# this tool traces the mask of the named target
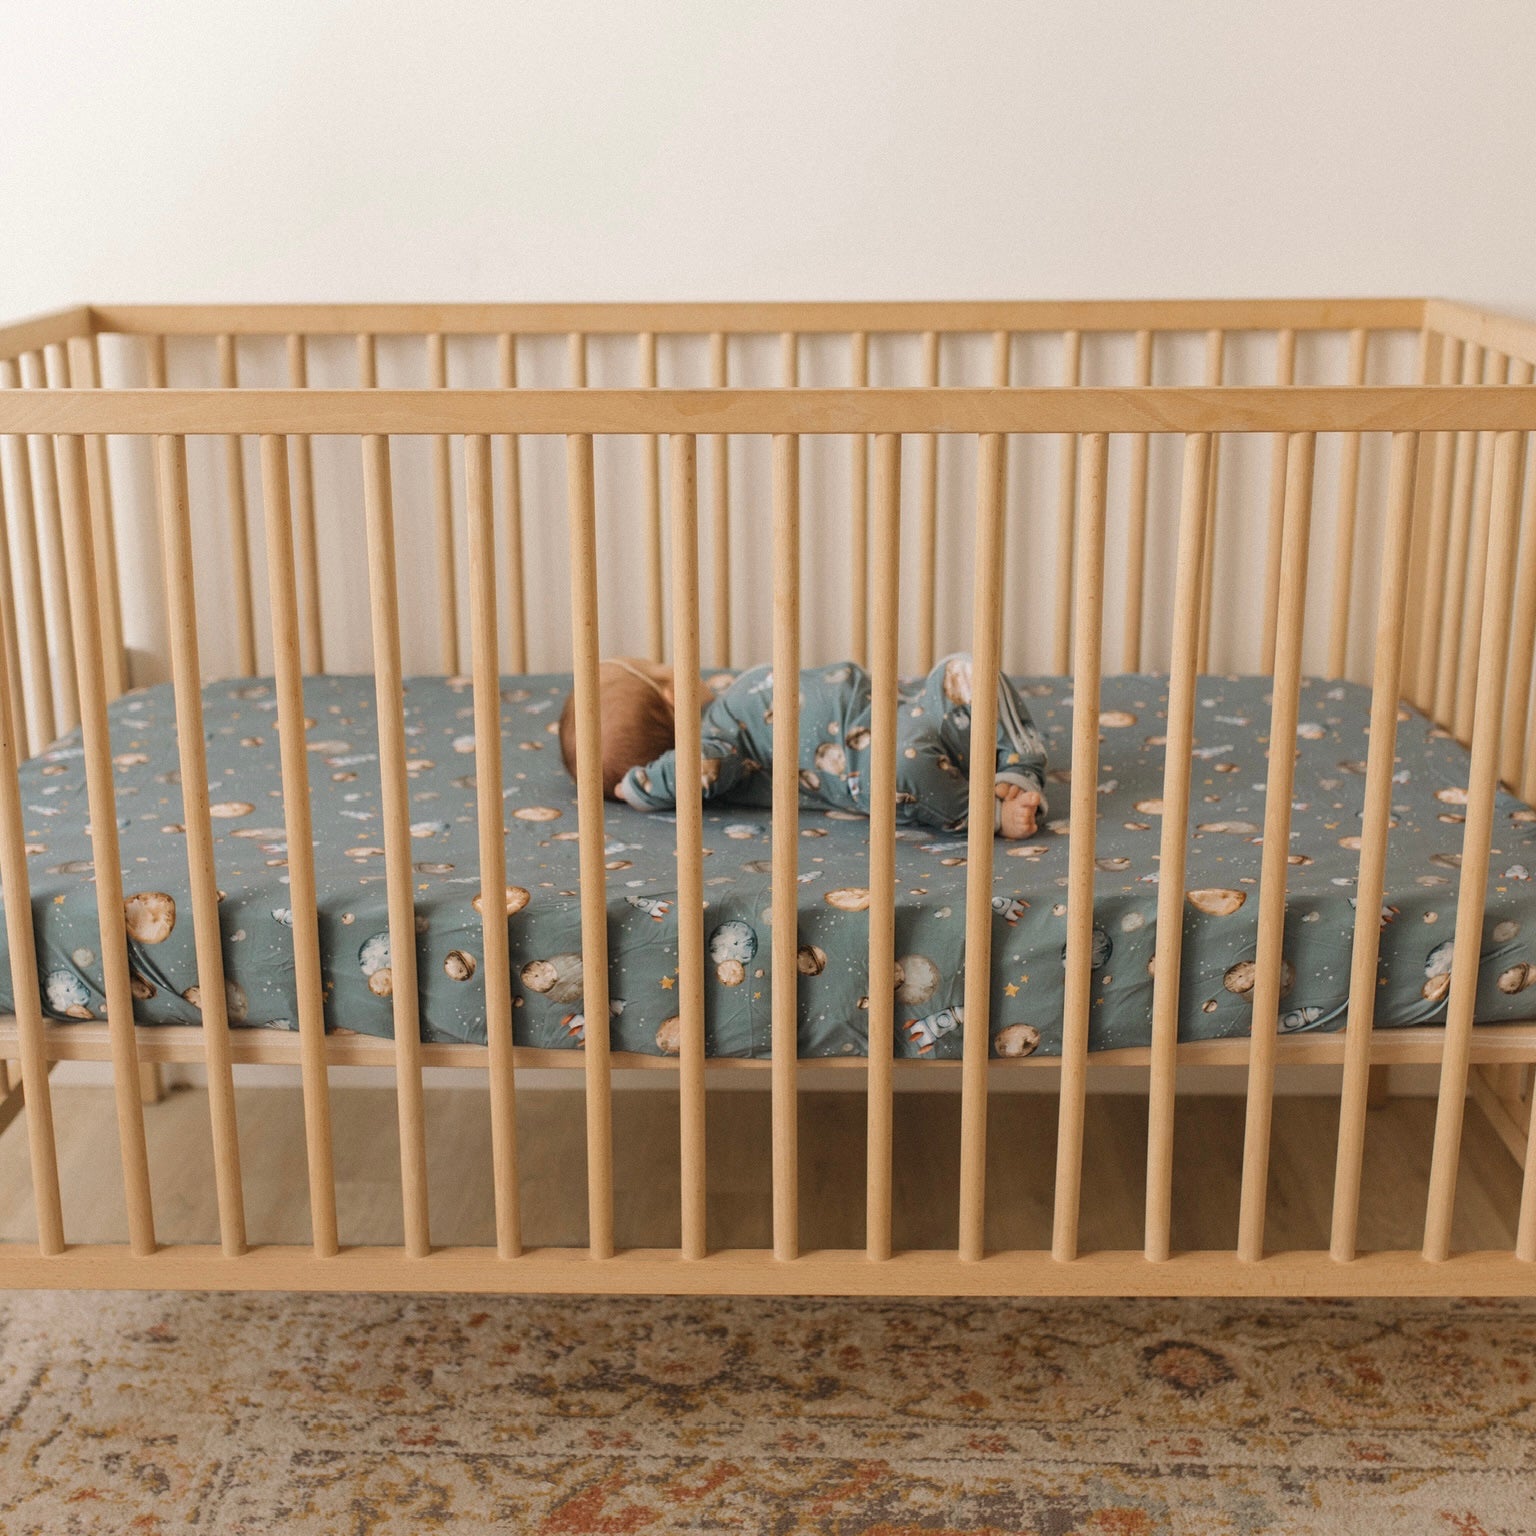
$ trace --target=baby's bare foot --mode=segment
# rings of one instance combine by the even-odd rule
[[[1036,834],[1042,797],[1039,792],[1025,789],[1015,784],[998,784],[997,794],[1002,803],[999,830],[1002,837],[1012,840],[1027,838]]]

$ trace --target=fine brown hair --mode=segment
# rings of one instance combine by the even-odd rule
[[[600,674],[600,706],[603,794],[606,799],[616,799],[615,788],[630,768],[647,764],[674,746],[675,724],[673,707],[662,694],[641,680],[605,663]],[[573,780],[576,776],[576,734],[574,692],[567,697],[559,719],[558,734],[563,763]]]

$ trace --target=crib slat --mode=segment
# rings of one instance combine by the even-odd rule
[[[717,664],[731,666],[731,576],[730,479],[729,438],[722,434],[713,434],[708,438],[712,477],[713,543],[713,617],[712,634]],[[728,387],[729,365],[728,336],[715,332],[710,339],[710,381],[713,388]]]
[[[17,1022],[30,1163],[39,1252],[47,1257],[60,1254],[65,1249],[57,1155],[44,1037],[45,1023],[42,1010],[18,762],[25,752],[25,711],[18,707],[14,602],[8,580],[0,589],[4,610],[0,641],[7,651],[0,672],[0,890],[3,894],[13,1007]],[[4,506],[0,501],[0,527],[4,521]]]
[[[920,671],[930,671],[935,661],[938,539],[938,462],[939,440],[933,433],[918,437],[919,528],[918,578],[919,582],[918,619],[918,656]],[[923,335],[922,349],[923,385],[928,388],[937,388],[940,380],[940,335],[936,332],[928,332]],[[1005,344],[1000,355],[1004,371],[1008,361],[1008,349]],[[994,349],[994,380],[996,384],[997,353]],[[1008,333],[998,333],[1006,343]]]
[[[119,572],[107,438],[102,435],[86,436],[89,491],[93,516],[105,650],[106,682],[109,699],[119,697],[127,688],[127,669],[120,595]],[[66,351],[69,387],[84,389],[101,388],[100,352],[96,335],[71,338]]]
[[[501,472],[507,529],[508,563],[508,596],[507,619],[509,669],[517,675],[528,671],[524,546],[522,522],[522,488],[520,436],[512,434],[499,437]],[[516,336],[508,334],[498,336],[498,382],[502,389],[515,389],[518,384]]]
[[[799,1255],[798,1157],[798,887],[799,783],[798,776],[800,632],[800,470],[798,437],[778,434],[773,438],[774,548],[773,641],[773,737],[776,747],[772,769],[771,848],[771,1057],[773,1248],[776,1259],[791,1260]]]
[[[1264,602],[1260,648],[1260,672],[1273,673],[1281,571],[1282,546],[1284,533],[1288,436],[1284,433],[1272,434],[1265,572]],[[1277,334],[1276,385],[1283,386],[1293,385],[1295,376],[1296,337],[1295,330],[1283,329]]]
[[[489,437],[470,434],[464,443],[466,500],[469,529],[469,587],[475,730],[475,772],[484,988],[488,1056],[496,1242],[499,1257],[511,1259],[522,1251],[517,1157],[513,1020],[508,924],[511,904],[506,881],[505,818],[496,598],[496,562],[491,449]]]
[[[685,1258],[700,1259],[707,1254],[705,1039],[701,747],[701,715],[691,691],[701,671],[698,608],[697,446],[692,434],[671,437],[673,648],[678,694],[675,722],[676,773],[680,1146],[682,1252]]]
[[[784,388],[796,388],[799,384],[799,338],[798,333],[787,331],[781,334],[781,381]]]
[[[1436,450],[1435,434],[1420,432],[1418,461],[1415,467],[1415,500],[1405,612],[1415,617],[1405,630],[1401,667],[1403,696],[1416,704],[1419,700],[1418,684],[1424,641],[1422,618],[1426,603],[1429,517]],[[1441,362],[1443,338],[1426,324],[1421,326],[1415,381],[1422,386],[1437,379]]]
[[[1174,628],[1168,699],[1153,989],[1145,1232],[1145,1255],[1150,1262],[1162,1262],[1169,1258],[1179,1013],[1198,638],[1199,582],[1202,567],[1209,446],[1206,434],[1190,434],[1185,440],[1173,610]]]
[[[1328,676],[1343,679],[1347,671],[1349,630],[1351,614],[1361,446],[1361,433],[1341,434],[1337,513],[1335,534],[1334,585],[1328,649]],[[1365,384],[1368,355],[1368,332],[1358,328],[1350,332],[1346,382],[1353,388]]]
[[[896,725],[897,719],[901,440],[898,435],[880,434],[875,438],[873,628],[871,658],[870,838],[867,1057],[866,1253],[874,1261],[891,1256],[892,1151],[892,1062],[894,1043],[896,767]]]
[[[1330,1250],[1334,1259],[1346,1263],[1355,1257],[1379,960],[1382,905],[1390,821],[1414,502],[1417,433],[1393,434],[1376,643],[1359,876],[1356,888],[1356,909],[1334,1188]]]
[[[1417,627],[1421,636],[1414,701],[1427,713],[1434,716],[1438,681],[1442,625],[1448,599],[1446,569],[1448,564],[1451,512],[1461,434],[1439,431],[1433,435],[1434,466],[1426,547],[1423,616]],[[1438,379],[1442,385],[1454,385],[1460,378],[1465,361],[1462,341],[1449,337],[1443,339]]]
[[[588,381],[588,361],[587,338],[584,333],[573,332],[568,335],[568,369],[570,386],[574,388],[586,388]]]
[[[851,577],[850,606],[851,643],[849,655],[857,664],[864,665],[868,657],[869,635],[869,437],[863,433],[850,437],[851,475],[850,500],[850,555]],[[851,337],[851,386],[859,388],[868,386],[868,334],[856,331]]]
[[[301,645],[305,672],[317,675],[325,670],[314,485],[312,442],[308,435],[297,435],[292,439],[293,457],[293,504],[298,526],[296,542],[298,559],[299,588],[303,618]],[[304,334],[291,334],[287,340],[289,383],[294,390],[308,388],[307,345]]]
[[[114,777],[104,682],[84,443],[79,436],[58,438],[70,603],[80,701],[104,991],[112,1048],[113,1079],[130,1246],[136,1256],[153,1253],[156,1243],[143,1114],[139,1094],[139,1062],[135,1036]]]
[[[991,749],[997,729],[997,677],[1000,669],[1002,568],[1000,553],[1004,509],[1005,437],[987,433],[978,439],[977,498],[973,559],[971,750],[969,781],[966,879],[964,1013],[962,1024],[961,1121],[958,1257],[964,1261],[980,1260],[984,1252],[988,1066],[991,1047],[990,1013],[993,911],[991,905],[994,855],[995,756]]]
[[[1215,604],[1215,566],[1221,435],[1213,432],[1210,436],[1210,463],[1206,479],[1207,489],[1206,529],[1203,544],[1204,564],[1201,581],[1201,623],[1197,667],[1201,673],[1209,671],[1211,634]],[[1217,388],[1223,383],[1226,333],[1215,329],[1206,333],[1205,384]]]
[[[368,389],[377,388],[377,358],[376,339],[372,334],[362,333],[357,336],[356,341],[359,387]]]
[[[399,1125],[405,1251],[412,1257],[424,1257],[430,1249],[414,898],[399,622],[397,570],[388,436],[366,435],[362,441],[369,584],[384,843],[396,1088]]]
[[[1274,1076],[1280,995],[1296,733],[1299,711],[1301,660],[1312,505],[1315,435],[1302,432],[1291,436],[1287,459],[1283,557],[1277,616],[1278,630],[1274,666],[1255,966],[1238,1245],[1239,1258],[1253,1262],[1263,1256]]]
[[[282,436],[263,435],[260,440],[261,472],[288,874],[312,1244],[316,1258],[333,1257],[338,1251],[334,1170],[316,884],[297,593],[286,441]]]
[[[451,446],[448,436],[433,437],[432,454],[432,474],[438,584],[438,610],[441,660],[444,671],[451,676],[459,674],[460,665],[457,587],[453,509]],[[442,333],[431,333],[427,338],[430,388],[445,390],[448,386],[446,339]]]
[[[245,676],[254,676],[257,669],[255,641],[252,578],[249,545],[243,440],[237,433],[224,436],[227,517],[239,672]],[[232,390],[239,389],[237,342],[233,335],[221,335],[216,339],[220,387]]]
[[[1098,783],[1108,436],[1088,433],[1083,440],[1077,520],[1077,573],[1074,609],[1073,742],[1062,1053],[1052,1251],[1055,1258],[1064,1261],[1077,1257],[1081,1191],[1086,1079],[1093,983],[1094,893]]]
[[[38,436],[30,440],[36,451],[32,460],[32,484],[35,495],[36,529],[43,559],[42,577],[46,594],[46,612],[56,628],[51,641],[57,658],[58,696],[54,699],[56,730],[62,735],[80,722],[75,651],[76,643],[71,608],[71,591],[65,571],[66,553],[61,506],[57,438]],[[29,388],[49,388],[46,354],[38,353],[23,360],[31,375],[22,375]]]
[[[1074,434],[1061,434],[1058,444],[1057,554],[1055,576],[1055,609],[1052,671],[1063,675],[1069,670],[1072,644],[1074,561],[1074,540],[1077,510],[1078,441]],[[1063,361],[1062,384],[1063,388],[1076,388],[1081,382],[1081,333],[1074,330],[1063,334]]]
[[[660,458],[660,438],[653,434],[642,438],[642,476],[645,504],[646,569],[648,656],[657,663],[665,660],[664,552]],[[640,386],[646,389],[655,389],[658,383],[656,334],[646,331],[639,336]]]
[[[11,741],[19,760],[28,752],[24,688],[20,663],[20,646],[17,619],[17,596],[10,550],[9,522],[7,517],[4,474],[0,471],[0,645],[3,649],[7,701],[6,712]]]
[[[1149,473],[1150,436],[1139,432],[1130,438],[1125,604],[1122,641],[1123,670],[1132,673],[1141,670],[1145,574],[1146,529]],[[1141,330],[1135,336],[1135,383],[1142,387],[1150,386],[1153,374],[1154,339],[1151,330]]]
[[[146,387],[153,389],[167,388],[168,376],[166,339],[163,335],[151,334],[143,337]]]
[[[162,550],[175,705],[176,727],[201,1020],[201,1035],[208,1090],[221,1247],[227,1258],[246,1252],[246,1232],[222,942],[203,717],[185,438],[171,436],[156,437]]]
[[[1496,799],[1501,714],[1516,551],[1523,446],[1522,433],[1497,433],[1493,447],[1493,516],[1488,555],[1477,673],[1477,693],[1454,943],[1454,954],[1446,1021],[1423,1251],[1426,1260],[1442,1261],[1449,1256],[1471,1040],[1478,981]]]
[[[1504,707],[1500,775],[1501,781],[1512,788],[1520,786],[1529,758],[1525,748],[1533,670],[1533,651],[1536,647],[1536,474],[1528,471],[1525,478],[1519,551],[1516,562],[1517,578],[1509,653],[1510,667]],[[1516,362],[1511,366],[1510,383],[1531,385],[1536,368],[1531,362]],[[1529,438],[1521,452],[1529,452]],[[1521,797],[1530,799],[1520,788]]]
[[[61,614],[68,614],[68,587],[64,572],[64,529],[60,493],[61,473],[58,464],[58,438],[36,438],[41,450],[42,471],[38,478],[39,506],[42,513],[42,530],[54,594],[49,600]],[[67,347],[52,344],[36,355],[39,388],[70,388]],[[66,684],[63,697],[64,710],[60,720],[61,730],[78,723],[79,701],[72,689],[74,671],[72,667],[61,670]],[[105,635],[103,641],[104,682],[107,675]],[[72,631],[66,619],[62,632],[72,638]],[[99,553],[96,558],[99,588],[101,567]]]
[[[19,617],[12,620],[25,637],[27,656],[27,684],[21,701],[23,716],[29,704],[32,721],[30,738],[24,731],[17,736],[19,754],[27,755],[29,740],[33,751],[52,743],[58,734],[55,721],[53,683],[47,635],[47,613],[43,589],[28,440],[23,435],[4,438],[20,584],[25,591],[24,625]],[[13,360],[0,360],[0,388],[20,388],[20,374]],[[14,666],[20,666],[20,640]]]
[[[1433,717],[1446,726],[1454,724],[1456,683],[1460,661],[1461,635],[1467,600],[1467,573],[1480,434],[1471,431],[1456,433],[1453,487],[1445,571],[1445,593],[1440,626]],[[1465,386],[1477,385],[1482,378],[1483,348],[1469,343],[1463,352],[1461,382]]]
[[[1493,488],[1493,433],[1478,433],[1478,468],[1474,497],[1471,544],[1469,549],[1465,617],[1463,622],[1455,690],[1455,733],[1460,740],[1468,740],[1472,732],[1484,583],[1488,556]],[[1509,358],[1491,351],[1484,356],[1483,384],[1504,384],[1507,379]]]
[[[1002,484],[1002,523],[999,536],[998,563],[1005,572],[1008,568],[1011,503],[1010,495],[1011,449],[1012,439],[1005,436],[1001,468]],[[992,382],[993,388],[1008,388],[1011,382],[1012,366],[1012,332],[998,331],[993,335]],[[1009,646],[1006,628],[1000,634],[999,667],[1004,670],[1008,664]]]
[[[609,989],[599,673],[599,622],[593,445],[591,436],[570,434],[567,438],[567,480],[571,571],[574,693],[575,699],[583,997],[588,1201],[589,1217],[588,1250],[594,1260],[613,1257],[613,1199]]]

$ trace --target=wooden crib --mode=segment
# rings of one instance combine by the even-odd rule
[[[114,306],[70,310],[0,329],[0,419],[8,512],[0,521],[0,857],[17,1013],[0,1024],[0,1126],[25,1118],[37,1217],[37,1242],[0,1247],[0,1285],[35,1287],[846,1294],[1536,1294],[1536,1158],[1530,1156],[1536,1023],[1474,1024],[1477,959],[1453,968],[1445,1026],[1373,1031],[1379,924],[1355,925],[1347,1027],[1334,1034],[1278,1035],[1292,768],[1290,753],[1269,756],[1251,1038],[1179,1043],[1178,996],[1197,674],[1240,669],[1272,677],[1271,740],[1294,739],[1303,664],[1374,688],[1357,885],[1361,912],[1381,907],[1400,695],[1471,746],[1456,934],[1478,950],[1498,784],[1536,799],[1536,477],[1524,465],[1536,418],[1536,327],[1437,300],[596,305]],[[896,676],[957,647],[973,651],[979,676],[1030,664],[1075,678],[1063,1056],[1058,1061],[988,1056],[992,766],[977,753],[970,781],[958,1226],[950,1248],[892,1251],[892,1077],[947,1066],[893,1061],[892,994],[870,987],[867,1060],[796,1061],[796,948],[772,949],[772,1124],[772,1249],[709,1248],[703,922],[678,925],[680,1056],[617,1058],[603,1026],[609,982],[596,680],[600,654],[640,650],[682,669],[768,658],[780,676],[844,653],[868,664],[875,684],[868,974],[893,973]],[[376,677],[390,933],[414,932],[406,742],[398,700],[411,654],[429,670],[473,676],[487,1047],[421,1041],[411,943],[395,944],[394,1040],[324,1030],[301,681],[357,654]],[[529,671],[530,652],[575,674],[584,974],[588,1245],[571,1250],[523,1246],[515,1136],[518,1069],[573,1060],[513,1045],[498,673]],[[235,1028],[227,1018],[199,685],[263,670],[275,675],[300,1017],[295,1032]],[[1089,1056],[1099,686],[1106,667],[1169,672],[1151,1047]],[[135,1025],[106,707],[129,686],[173,680],[203,1027]],[[83,727],[107,1007],[105,1023],[51,1022],[41,1010],[18,765],[78,723]],[[1176,1070],[1199,1062],[1247,1068],[1240,1232],[1234,1251],[1172,1251]],[[1362,1156],[1373,1071],[1404,1062],[1438,1066],[1439,1098],[1422,1251],[1357,1252]],[[1051,1247],[991,1252],[985,1246],[987,1094],[1003,1074],[1060,1067],[1059,1126]],[[1311,1252],[1265,1249],[1276,1068],[1292,1061],[1340,1066],[1331,1246]],[[611,1094],[616,1065],[675,1072],[680,1096],[681,1246],[615,1250]],[[393,1066],[400,1124],[403,1246],[339,1245],[329,1109],[331,1073],[360,1064]],[[247,1063],[298,1065],[303,1092],[312,1245],[247,1241],[233,1082]],[[423,1072],[446,1065],[483,1072],[492,1127],[496,1246],[433,1247],[427,1209]],[[171,1061],[206,1067],[221,1243],[157,1243],[140,1074]],[[1089,1069],[1107,1059],[1143,1073],[1149,1114],[1143,1249],[1084,1253],[1078,1240]],[[863,1088],[867,1115],[866,1218],[841,1249],[802,1252],[797,1226],[797,1077],[824,1068]],[[58,1060],[110,1061],[130,1237],[123,1246],[67,1241],[48,1075]],[[1467,1094],[1473,1094],[1526,1170],[1514,1251],[1452,1252],[1451,1223]],[[335,505],[320,469],[343,461],[366,527],[367,629],[343,632],[346,600],[322,554]],[[697,716],[678,718],[677,908],[703,910]],[[773,764],[772,923],[794,931],[800,812],[793,755]],[[1048,624],[1010,638],[1003,596],[1023,551],[1048,551]],[[401,592],[400,545],[418,532],[433,577]],[[423,440],[420,490],[395,504],[404,439]],[[194,511],[224,516],[217,548],[194,553]],[[530,456],[564,440],[564,472],[530,473]],[[1309,552],[1327,531],[1332,581],[1309,580]],[[772,586],[743,574],[743,552],[760,544]],[[974,725],[985,740],[997,704],[978,689]],[[781,694],[774,726],[796,735],[798,706]],[[835,559],[844,573],[832,605],[818,568]]]

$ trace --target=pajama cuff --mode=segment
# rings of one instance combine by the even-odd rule
[[[1033,790],[1041,794],[1042,798],[1038,813],[1039,821],[1043,824],[1049,809],[1039,782],[1031,775],[1016,770],[1002,770],[995,775],[995,782],[1014,785],[1027,790]],[[1000,830],[1002,801],[998,800],[994,802],[994,832]]]

